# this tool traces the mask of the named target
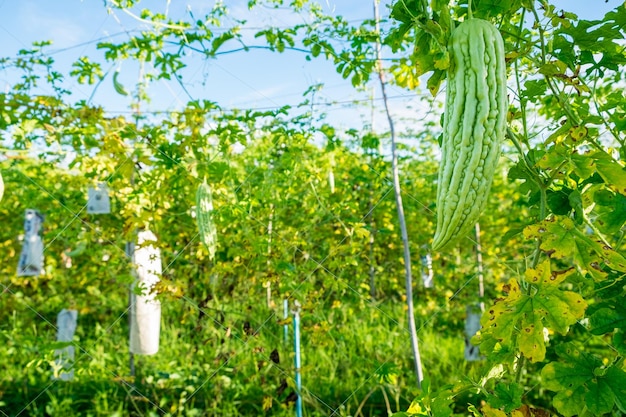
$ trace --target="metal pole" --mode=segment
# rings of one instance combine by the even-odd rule
[[[294,326],[294,347],[295,355],[294,359],[295,367],[295,378],[297,395],[296,404],[296,417],[302,417],[302,394],[301,367],[300,344],[300,305],[298,301],[294,301],[294,311],[293,309],[294,318],[293,322]]]
[[[284,343],[286,344],[288,341],[288,325],[286,320],[287,320],[289,314],[288,305],[288,300],[284,298],[283,305],[283,309],[284,311],[283,318],[285,322],[283,329]]]

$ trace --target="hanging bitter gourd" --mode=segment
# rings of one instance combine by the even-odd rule
[[[448,49],[451,59],[447,77],[447,88],[443,128],[442,157],[438,175],[437,206],[437,227],[432,246],[433,250],[440,250],[464,237],[475,225],[486,202],[500,154],[501,143],[504,137],[507,107],[506,86],[506,73],[503,40],[498,30],[491,23],[481,19],[470,18],[458,26],[451,34]]]
[[[4,190],[4,185],[2,175],[0,171],[0,201],[1,201],[3,196]]]
[[[198,188],[196,194],[196,220],[198,227],[200,239],[207,249],[209,254],[209,258],[213,260],[215,256],[217,245],[217,233],[214,218],[212,198],[212,192],[205,180]]]

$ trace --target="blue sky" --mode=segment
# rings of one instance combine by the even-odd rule
[[[323,94],[330,100],[346,101],[356,96],[348,81],[337,75],[332,65],[324,60],[306,61],[303,53],[291,52],[280,54],[254,50],[247,53],[238,53],[222,56],[218,59],[208,61],[189,57],[184,80],[193,98],[214,100],[226,107],[279,107],[287,103],[295,104],[303,100],[302,93],[313,83],[322,82],[326,85]],[[118,10],[109,14],[101,1],[89,0],[68,0],[51,2],[46,0],[0,0],[0,15],[13,17],[0,22],[0,34],[3,46],[1,55],[12,55],[22,48],[28,48],[33,40],[53,39],[52,50],[61,51],[53,55],[63,69],[83,54],[99,59],[103,53],[95,50],[95,43],[87,42],[109,37],[112,41],[124,39],[124,35],[113,36],[121,32],[146,27]],[[303,21],[300,17],[261,8],[250,14],[245,7],[234,5],[232,9],[233,17],[244,18],[255,28],[270,25],[286,26]],[[162,110],[182,106],[189,98],[176,83],[164,83],[152,89],[156,99],[151,108]],[[112,83],[109,79],[94,95],[93,101],[113,111],[126,109],[127,100],[112,91]],[[325,2],[325,9],[349,16],[353,19],[371,18],[371,5],[361,1],[340,2],[343,8]],[[196,16],[201,16],[204,11],[201,6],[211,2],[195,1],[176,2],[178,7],[169,6],[169,15],[174,18],[183,17],[188,5]],[[129,87],[137,78],[137,68],[126,62],[120,64],[120,80]],[[77,97],[89,98],[93,87],[75,83],[71,88]],[[155,1],[150,3],[155,11],[165,11],[166,1]],[[6,84],[6,79],[0,72],[0,83]],[[250,38],[250,44],[261,43]],[[246,4],[241,0],[231,4]],[[225,22],[224,26],[231,26],[232,22]],[[149,4],[143,1],[140,6]]]
[[[225,107],[260,108],[276,107],[303,101],[302,93],[313,83],[324,82],[324,88],[318,95],[319,100],[344,103],[322,108],[329,113],[328,120],[339,125],[357,125],[370,122],[370,111],[364,108],[357,111],[348,101],[355,99],[366,99],[371,92],[357,92],[336,73],[332,64],[322,59],[306,61],[303,53],[291,52],[280,54],[257,50],[246,53],[235,53],[207,61],[190,55],[184,80],[193,99],[211,99]],[[144,24],[117,10],[109,13],[102,0],[0,0],[0,16],[6,17],[0,23],[0,56],[12,56],[21,48],[28,48],[33,40],[53,40],[52,50],[62,72],[67,72],[70,63],[85,54],[103,63],[102,52],[95,50],[95,40],[122,40],[124,31],[145,28]],[[271,25],[287,26],[304,21],[307,17],[261,8],[249,13],[243,0],[230,0],[225,2],[235,18],[245,18],[253,28]],[[190,8],[196,17],[204,14],[203,8],[215,2],[204,0],[171,0],[154,0],[149,2],[145,0],[138,7],[151,7],[154,11],[166,12],[173,18],[182,18]],[[372,5],[370,0],[319,0],[326,12],[341,15],[351,21],[372,18]],[[623,2],[619,0],[560,0],[551,2],[586,19],[596,19]],[[146,109],[163,110],[178,108],[190,99],[175,82],[163,82],[151,89],[154,100]],[[114,93],[110,76],[93,96],[93,102],[101,105],[113,113],[128,111],[128,100]],[[411,114],[420,105],[416,94],[391,86],[389,94],[394,97],[391,104],[397,117]],[[121,70],[119,79],[129,87],[137,78],[137,68],[127,62],[115,66]],[[90,98],[94,87],[74,83],[70,87],[76,100]],[[0,72],[0,88],[5,89],[10,75]],[[387,13],[387,1],[382,1],[381,10],[384,18]],[[381,118],[376,122],[381,130],[385,128]],[[231,26],[232,22],[225,21],[224,26]]]

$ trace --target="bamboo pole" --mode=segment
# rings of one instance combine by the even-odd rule
[[[380,31],[379,0],[374,0],[374,10],[376,29],[378,36],[376,43],[376,69],[380,83],[382,96],[391,136],[392,160],[392,168],[394,189],[398,218],[403,244],[403,250],[405,270],[405,279],[408,314],[408,320],[412,351],[414,362],[414,369],[417,380],[417,385],[421,390],[421,385],[423,378],[422,366],[420,354],[414,314],[411,268],[411,261],[408,235],[404,212],[399,179],[398,161],[395,132],[393,119],[390,112],[386,91],[386,84],[382,64],[382,55],[380,37]]]

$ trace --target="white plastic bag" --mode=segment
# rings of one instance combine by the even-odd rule
[[[100,183],[97,188],[89,187],[88,194],[87,213],[92,214],[110,214],[110,200],[107,187],[105,183]]]
[[[55,353],[56,358],[53,379],[57,379],[67,381],[72,379],[74,374],[73,366],[75,351],[74,346],[70,345],[60,349],[56,350]],[[72,342],[77,325],[77,310],[70,310],[64,309],[57,315],[57,342]]]
[[[37,210],[31,209],[25,210],[24,235],[24,239],[22,249],[19,260],[17,272],[17,276],[38,276],[43,272],[44,262],[43,250],[44,248],[41,236],[43,217]]]
[[[479,350],[479,348],[471,343],[471,339],[481,328],[480,320],[483,310],[482,304],[471,304],[466,307],[466,317],[464,333],[465,335],[465,345],[464,356],[467,361],[475,361],[482,360]]]
[[[434,273],[432,267],[432,258],[430,254],[420,255],[421,265],[421,272],[424,288],[434,288]]]
[[[136,279],[132,288],[131,302],[130,349],[131,353],[151,355],[157,353],[159,348],[161,306],[153,291],[154,287],[159,281],[162,269],[160,250],[148,242],[157,240],[156,236],[150,231],[141,231],[138,235],[138,244],[135,248],[133,258],[136,270]],[[141,295],[136,294],[140,289]]]

